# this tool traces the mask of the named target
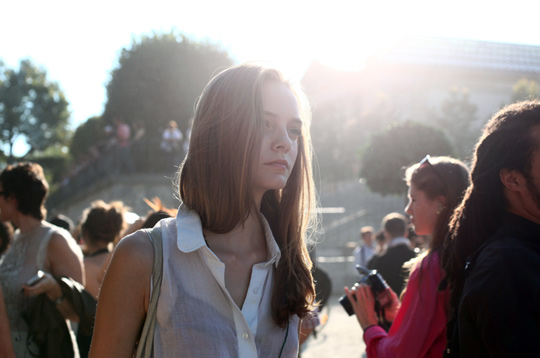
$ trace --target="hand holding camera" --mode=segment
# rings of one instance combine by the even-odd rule
[[[353,315],[356,312],[357,317],[362,327],[365,328],[370,325],[377,324],[381,325],[383,328],[388,329],[396,314],[399,306],[399,302],[395,293],[390,289],[388,285],[379,273],[375,270],[369,270],[357,264],[356,268],[363,277],[359,282],[355,284],[353,290],[345,289],[346,294],[341,297],[339,301],[349,315]]]

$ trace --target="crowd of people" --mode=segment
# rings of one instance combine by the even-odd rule
[[[122,116],[116,116],[112,123],[105,126],[103,138],[92,145],[81,153],[77,154],[75,160],[70,164],[60,182],[60,187],[66,187],[81,177],[94,179],[105,175],[118,173],[131,174],[137,171],[157,170],[167,172],[173,172],[181,163],[187,152],[191,129],[187,130],[185,136],[179,129],[176,121],[172,120],[168,122],[159,139],[152,140],[148,138],[144,124],[141,120],[128,124]],[[149,163],[153,164],[151,168],[143,168]],[[160,156],[161,160],[156,160],[156,153]],[[140,158],[153,158],[146,160]],[[153,154],[148,154],[150,150]]]
[[[187,154],[178,169],[177,190],[182,203],[178,209],[165,209],[155,200],[148,215],[128,225],[122,201],[93,201],[74,225],[61,216],[46,222],[45,202],[49,188],[42,168],[34,163],[11,164],[0,172],[0,348],[0,357],[163,357],[186,356],[209,357],[298,357],[300,345],[319,322],[312,262],[307,248],[308,234],[318,223],[311,163],[310,108],[301,88],[274,68],[248,62],[225,70],[211,80],[197,101]],[[363,332],[367,357],[535,357],[537,339],[540,335],[540,313],[535,304],[540,288],[540,246],[537,235],[540,231],[540,102],[526,101],[503,108],[487,123],[477,144],[470,167],[452,157],[426,157],[405,170],[409,201],[403,213],[391,213],[383,218],[380,233],[368,226],[360,229],[361,243],[354,253],[356,264],[367,272],[379,273],[387,283],[380,292],[366,282],[344,290]],[[170,154],[179,150],[182,135],[171,121],[161,147]],[[118,136],[130,132],[118,121]]]

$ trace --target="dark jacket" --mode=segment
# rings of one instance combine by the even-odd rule
[[[459,337],[459,347],[462,357],[539,357],[540,326],[540,226],[519,216],[508,214],[500,228],[492,237],[487,244],[470,264],[459,307],[457,333]]]
[[[369,261],[368,268],[377,270],[382,276],[395,293],[399,296],[405,285],[405,281],[408,276],[407,272],[403,268],[403,264],[416,256],[416,253],[407,244],[398,244],[395,246],[389,247],[385,253],[380,256],[376,256]]]
[[[40,348],[39,354],[35,357],[54,358],[71,358],[75,355],[73,347],[73,343],[65,320],[61,313],[57,310],[55,304],[48,299],[45,294],[41,294],[36,299],[28,311],[23,314],[23,317],[26,321],[29,327],[29,340],[33,340]],[[96,301],[92,295],[86,291],[81,284],[69,278],[56,278],[61,287],[65,299],[69,300],[74,310],[80,318],[77,339],[81,353],[80,357],[87,357],[93,326],[96,309]]]

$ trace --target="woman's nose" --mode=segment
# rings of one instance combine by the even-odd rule
[[[275,150],[282,150],[286,152],[290,150],[292,143],[292,141],[289,135],[287,128],[281,128],[277,129],[276,127],[274,134],[273,142],[273,146]]]
[[[412,214],[411,211],[411,203],[410,200],[404,210],[406,214],[412,215],[410,214]]]

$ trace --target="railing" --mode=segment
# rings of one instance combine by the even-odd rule
[[[54,207],[80,192],[93,187],[100,183],[110,180],[114,177],[121,175],[127,176],[141,174],[150,174],[154,173],[171,176],[176,170],[178,166],[182,161],[185,155],[183,151],[171,153],[166,153],[160,150],[160,139],[151,139],[143,138],[134,143],[127,148],[123,148],[115,146],[104,151],[98,155],[92,160],[86,163],[81,163],[73,169],[71,173],[67,173],[64,179],[57,189],[51,194],[47,201],[47,207]]]

